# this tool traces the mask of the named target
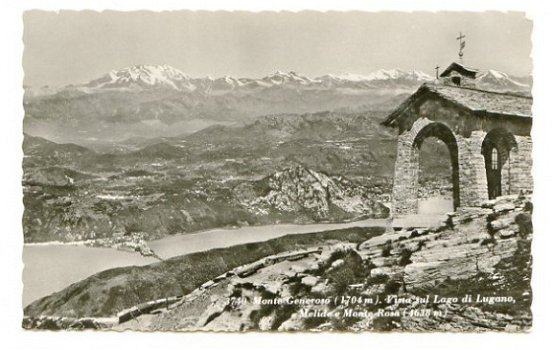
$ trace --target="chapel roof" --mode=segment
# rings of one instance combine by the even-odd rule
[[[473,88],[427,83],[425,83],[386,118],[383,124],[387,126],[396,126],[404,111],[409,107],[421,99],[431,96],[448,101],[462,108],[480,115],[489,115],[501,117],[513,117],[527,119],[531,120],[532,97],[509,93],[481,90]]]
[[[478,69],[469,67],[462,64],[461,63],[453,62],[440,74],[440,77],[446,77],[448,76],[454,71],[461,73],[463,75],[468,76],[474,79],[480,72]]]

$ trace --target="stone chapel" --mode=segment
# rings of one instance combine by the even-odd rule
[[[450,153],[452,172],[453,202],[455,208],[462,207],[479,206],[485,201],[503,195],[526,193],[531,193],[533,188],[531,151],[532,147],[531,133],[532,121],[532,98],[524,94],[481,90],[476,87],[476,80],[480,72],[476,69],[470,68],[458,63],[452,63],[434,82],[424,84],[385,119],[383,124],[397,129],[398,135],[397,156],[395,166],[392,200],[392,212],[399,215],[417,213],[418,199],[419,150],[426,137],[436,137],[445,143]]]

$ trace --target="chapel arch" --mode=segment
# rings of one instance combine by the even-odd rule
[[[511,181],[510,164],[511,155],[516,152],[518,148],[516,140],[513,134],[503,128],[496,128],[487,133],[482,143],[481,152],[484,157],[487,182],[488,198],[493,199],[501,195],[510,194]]]
[[[418,178],[420,170],[420,149],[425,140],[430,137],[435,138],[443,142],[446,146],[449,152],[452,171],[452,178],[451,178],[453,194],[453,204],[454,210],[460,206],[459,164],[458,161],[458,145],[454,134],[447,125],[437,122],[433,122],[423,127],[416,135],[412,144],[412,159],[416,164],[416,182]]]

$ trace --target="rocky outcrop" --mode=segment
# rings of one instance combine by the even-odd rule
[[[480,273],[492,273],[496,265],[503,259],[512,256],[518,248],[517,239],[529,235],[526,228],[520,227],[519,222],[530,218],[529,201],[525,198],[514,196],[505,196],[492,201],[485,202],[482,207],[461,208],[457,211],[448,215],[448,219],[442,227],[431,230],[402,231],[397,234],[390,234],[377,237],[363,244],[362,248],[368,250],[364,254],[370,257],[377,267],[371,272],[382,274],[380,269],[389,264],[389,259],[399,259],[402,251],[411,251],[410,262],[403,270],[403,278],[406,288],[423,289],[449,279],[465,279]],[[389,254],[385,261],[378,257],[386,244],[390,245]]]
[[[25,317],[22,323],[22,327],[26,329],[56,330],[69,329],[73,330],[92,329],[109,329],[116,325],[118,321],[116,317],[108,318],[94,318],[90,317],[80,318],[67,317],[47,316],[41,316],[39,317]]]
[[[299,217],[304,216],[319,220],[324,220],[340,218],[349,218],[372,217],[379,218],[388,216],[389,209],[379,202],[376,195],[367,188],[340,176],[331,176],[300,166],[295,166],[269,176],[253,184],[243,184],[237,187],[234,191],[244,205],[251,211],[257,214],[266,215],[272,212],[291,213]]]

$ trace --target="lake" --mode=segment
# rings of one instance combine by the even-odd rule
[[[61,244],[41,245],[25,244],[23,251],[23,260],[25,265],[23,273],[23,302],[24,306],[39,298],[60,290],[93,274],[107,269],[134,265],[139,266],[157,262],[154,258],[142,256],[136,253],[131,253],[109,248],[98,248]],[[385,224],[385,219],[371,219],[362,221],[336,224],[319,224],[297,225],[289,224],[243,227],[232,229],[216,229],[172,236],[149,242],[150,247],[161,257],[165,258],[234,245],[267,240],[289,234],[297,234],[363,226],[380,226]]]
[[[23,260],[24,264],[23,275],[23,305],[27,305],[32,301],[60,290],[95,273],[111,268],[134,265],[144,265],[159,261],[151,257],[147,258],[135,253],[131,253],[109,248],[93,248],[82,246],[55,244],[56,245],[33,245],[25,244],[23,251]]]
[[[171,236],[165,237],[159,240],[149,242],[149,246],[161,257],[165,259],[172,257],[215,248],[221,248],[241,244],[268,240],[290,234],[298,234],[324,231],[354,227],[362,227],[385,226],[386,219],[369,219],[367,220],[346,223],[328,224],[308,224],[304,225],[294,224],[284,224],[261,226],[242,227],[235,229],[215,229],[188,234]]]
[[[98,272],[117,267],[145,265],[159,261],[150,257],[144,257],[136,253],[131,253],[108,248],[94,248],[81,246],[57,244],[45,245],[38,245],[26,244],[23,250],[23,260],[25,265],[23,273],[23,305],[27,305],[37,299],[55,292]],[[261,226],[242,227],[234,229],[215,229],[198,232],[165,237],[161,239],[149,242],[150,247],[162,258],[167,258],[215,248],[221,248],[235,245],[268,240],[289,234],[298,234],[356,227],[386,226],[386,219],[369,219],[354,222],[331,224],[284,224]],[[448,211],[452,211],[452,204],[448,201],[435,199],[420,201],[420,215],[398,219],[404,227],[421,219],[430,222],[434,222],[437,214]]]

